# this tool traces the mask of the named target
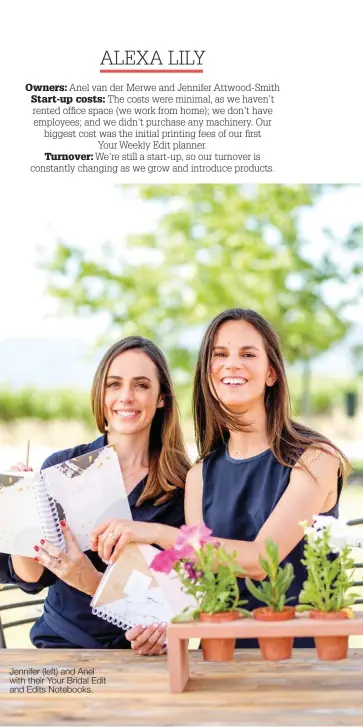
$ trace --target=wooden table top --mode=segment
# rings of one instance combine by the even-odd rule
[[[203,662],[201,651],[191,653],[191,679],[182,694],[169,694],[166,657],[140,657],[127,650],[17,650],[5,649],[1,651],[0,682],[0,725],[265,725],[363,725],[363,649],[350,649],[349,659],[341,662],[324,662],[316,660],[315,650],[295,650],[292,660],[278,663],[264,662],[258,650],[236,651],[234,661],[223,665]],[[20,692],[9,692],[16,687]],[[48,693],[51,686],[56,691]]]

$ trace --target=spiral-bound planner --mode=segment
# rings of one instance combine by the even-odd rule
[[[174,570],[168,575],[148,569],[155,554],[159,552],[155,547],[148,545],[132,543],[125,547],[117,561],[108,567],[91,602],[92,613],[123,629],[128,629],[135,625],[167,622],[186,608],[195,608],[195,602],[193,598],[182,591],[177,575]]]
[[[25,473],[11,472],[0,475],[0,552],[34,557],[34,546],[43,538],[53,543],[62,550],[67,550],[59,520],[66,520],[83,552],[90,548],[90,534],[95,526],[111,518],[132,519],[127,496],[116,452],[113,446],[107,446],[102,448],[50,467],[38,473]]]

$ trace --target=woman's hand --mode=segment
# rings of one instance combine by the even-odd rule
[[[69,527],[61,520],[62,530],[67,546],[67,553],[60,550],[53,544],[45,540],[41,540],[39,545],[35,545],[36,554],[35,559],[52,572],[60,579],[69,585],[89,595],[93,596],[98,586],[103,574],[98,571],[93,565],[89,558],[80,550],[78,543]]]
[[[112,563],[116,561],[122,550],[129,542],[136,542],[150,544],[159,542],[161,529],[168,527],[155,523],[151,523],[139,521],[112,519],[94,528],[91,535],[91,549],[98,552],[99,556],[105,563]]]
[[[139,624],[126,632],[126,639],[131,642],[131,647],[136,654],[150,656],[166,654],[166,623],[157,624],[156,623],[146,627]]]

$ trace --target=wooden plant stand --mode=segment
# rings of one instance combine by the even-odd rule
[[[263,622],[247,618],[224,623],[209,623],[197,621],[171,624],[167,627],[168,651],[169,688],[172,693],[179,693],[183,691],[189,679],[189,663],[188,640],[192,638],[254,638],[272,636],[277,637],[282,636],[305,637],[339,635],[363,635],[363,612],[355,612],[355,619],[323,620],[310,619],[306,614],[298,614],[296,618],[289,621],[275,622]]]

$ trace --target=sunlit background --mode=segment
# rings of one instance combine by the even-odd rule
[[[363,187],[356,185],[187,185],[118,187],[87,185],[79,202],[75,187],[52,183],[36,209],[25,200],[22,214],[14,222],[2,262],[0,352],[0,468],[5,471],[12,463],[23,459],[30,439],[30,464],[37,468],[52,451],[90,440],[97,435],[90,412],[89,391],[96,364],[109,344],[128,334],[141,333],[158,343],[166,353],[174,375],[185,434],[191,454],[195,455],[190,405],[194,362],[203,330],[216,313],[233,306],[254,308],[270,321],[279,334],[286,361],[294,416],[333,439],[349,456],[355,469],[341,500],[341,514],[345,519],[362,516],[363,510]],[[27,645],[27,627],[8,630],[8,646]],[[10,592],[0,594],[0,603],[10,599]]]

